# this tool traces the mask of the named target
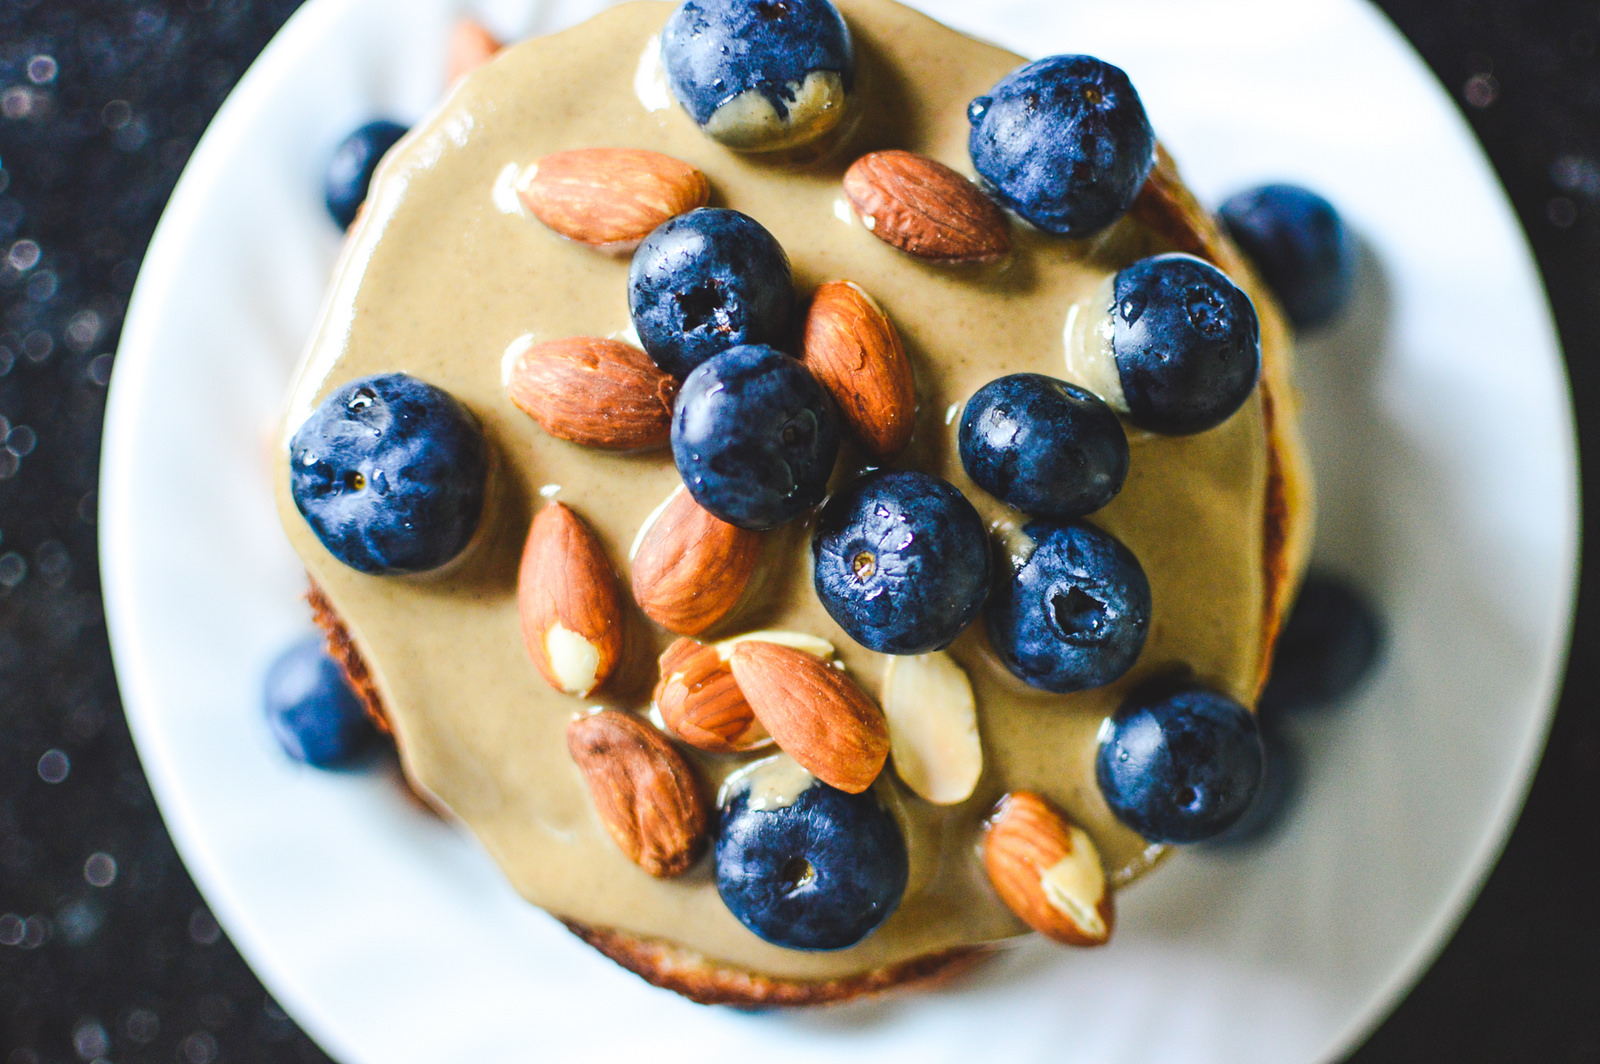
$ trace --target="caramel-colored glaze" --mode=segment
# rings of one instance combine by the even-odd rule
[[[672,7],[652,1],[614,8],[575,30],[514,46],[474,73],[384,162],[363,219],[351,237],[293,392],[277,474],[278,505],[290,539],[370,665],[412,780],[468,824],[526,899],[564,918],[676,942],[721,963],[799,980],[850,975],[951,947],[1000,940],[1026,932],[986,883],[977,852],[981,821],[1007,790],[1044,793],[1090,833],[1117,883],[1149,864],[1146,842],[1111,818],[1093,780],[1097,729],[1132,685],[1174,665],[1250,704],[1262,665],[1267,437],[1259,394],[1220,428],[1184,439],[1130,432],[1132,471],[1119,497],[1091,519],[1130,546],[1150,577],[1155,606],[1146,650],[1130,674],[1108,687],[1063,697],[1030,689],[1011,678],[990,654],[980,621],[950,648],[975,689],[986,765],[971,799],[939,808],[912,795],[886,770],[876,787],[905,826],[913,868],[900,909],[857,947],[827,954],[785,950],[756,939],[721,904],[707,858],[680,879],[660,882],[629,862],[608,837],[566,747],[568,720],[595,705],[646,711],[659,653],[673,638],[631,609],[627,653],[613,680],[588,700],[556,693],[541,678],[525,652],[515,597],[518,556],[535,508],[553,496],[593,525],[621,574],[639,527],[680,481],[667,452],[621,456],[550,438],[505,397],[502,358],[521,336],[616,335],[627,329],[626,261],[569,241],[515,211],[507,175],[552,151],[606,145],[648,148],[688,161],[710,177],[713,205],[740,209],[767,225],[790,255],[801,300],[821,282],[849,278],[870,293],[895,321],[916,374],[916,438],[896,462],[951,479],[998,530],[1024,521],[967,480],[955,449],[958,407],[987,380],[1019,370],[1065,376],[1063,330],[1069,308],[1124,264],[1168,247],[1130,218],[1092,241],[1065,241],[1013,224],[1014,253],[999,263],[957,268],[920,262],[876,240],[846,209],[840,181],[848,162],[868,150],[905,147],[968,173],[966,104],[1022,61],[885,0],[839,0],[858,44],[860,121],[836,155],[804,167],[734,153],[705,138],[677,105],[647,108],[634,72]],[[479,416],[496,459],[484,528],[466,555],[439,573],[400,578],[364,576],[331,559],[296,511],[287,489],[287,437],[331,389],[358,376],[401,369],[450,391]],[[811,589],[807,527],[800,523],[767,537],[761,574],[740,608],[705,638],[760,628],[796,629],[832,640],[854,679],[877,696],[885,659],[857,646],[824,612]],[[749,758],[689,752],[712,787]],[[834,482],[841,485],[866,466],[864,452],[846,444]]]

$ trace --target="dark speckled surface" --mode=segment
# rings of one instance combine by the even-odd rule
[[[0,0],[0,1064],[326,1060],[275,1005],[218,929],[174,854],[131,745],[117,697],[99,599],[94,524],[99,425],[122,314],[148,238],[182,165],[217,105],[297,0]],[[1352,1061],[1600,1061],[1600,725],[1592,644],[1600,601],[1586,572],[1567,688],[1527,808],[1482,895],[1434,967]],[[1585,456],[1600,457],[1590,418],[1600,418],[1600,12],[1592,0],[1383,0],[1382,5],[1454,94],[1503,178],[1541,266],[1567,354]]]

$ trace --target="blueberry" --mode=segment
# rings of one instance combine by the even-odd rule
[[[1071,237],[1087,237],[1117,220],[1132,204],[1155,162],[1155,137],[1138,95],[1123,70],[1088,55],[1064,55],[1045,58],[1018,68],[969,105],[969,150],[974,166],[1000,202],[1043,230]]]
[[[268,668],[263,687],[264,709],[269,727],[284,750],[292,759],[319,767],[330,767],[349,761],[371,743],[376,733],[361,701],[351,689],[339,665],[328,656],[322,637],[313,635],[288,647]]]
[[[1327,321],[1348,303],[1355,272],[1355,244],[1336,210],[1324,198],[1300,186],[1272,184],[1240,192],[1225,202],[1219,213],[1228,233],[1254,264],[1263,279],[1283,305],[1293,325],[1303,328]]]
[[[716,883],[720,897],[737,919],[763,940],[791,949],[832,950],[853,946],[883,922],[897,908],[908,879],[907,847],[897,822],[870,791],[852,795],[816,781],[787,804],[753,799],[751,787],[736,788],[721,807],[715,851]]]
[[[840,437],[838,413],[829,395],[799,361],[765,345],[742,345],[717,354],[690,373],[678,394],[671,426],[671,445],[676,466],[689,492],[701,506],[726,522],[751,530],[769,530],[789,521],[822,500],[838,452]]]
[[[340,144],[328,166],[325,183],[325,198],[327,209],[341,228],[348,229],[367,195],[374,172],[386,152],[408,132],[407,127],[388,120],[377,120],[360,127]]]
[[[1220,270],[1193,256],[1173,253],[1143,259],[1117,273],[1114,283],[1112,348],[1131,423],[1168,436],[1198,433],[1222,423],[1243,404],[1255,388],[1261,369],[1260,332],[1257,315],[1249,297]]]
[[[1247,709],[1230,698],[1202,687],[1136,691],[1103,725],[1096,763],[1097,782],[1109,808],[1119,819],[1153,842],[1189,843],[1215,837],[1237,822],[1251,804],[1263,779],[1264,750],[1255,719]]]
[[[1002,377],[985,385],[967,402],[959,431],[959,452],[968,477],[1000,500],[1033,516],[1068,519],[1089,514],[1107,504],[1120,491],[1129,467],[1129,447],[1119,418],[1107,404],[1088,390],[1041,374],[1025,373]]]
[[[1261,698],[1262,712],[1268,713],[1327,705],[1352,690],[1373,665],[1382,645],[1382,631],[1373,609],[1344,582],[1328,573],[1309,573],[1279,636],[1271,674]]]
[[[978,614],[990,583],[990,554],[986,531],[980,516],[959,490],[940,478],[914,471],[882,470],[866,474],[830,500],[820,516],[812,541],[815,591],[825,608],[853,639],[870,650],[892,654],[921,654],[948,646]]]
[[[384,574],[426,571],[443,565],[461,552],[473,536],[483,507],[488,461],[487,448],[477,421],[465,407],[443,390],[402,372],[357,379],[331,393],[295,432],[290,444],[291,492],[296,505],[324,546],[343,563],[362,572]]]
[[[784,340],[793,310],[794,294],[789,262],[782,248],[766,229],[746,215],[729,209],[702,208],[677,216],[658,227],[637,248],[630,264],[628,293],[632,321],[647,353],[666,371],[681,378],[716,353],[741,344],[776,343]]]
[[[1034,546],[1026,560],[1015,557],[997,573],[984,615],[993,649],[1014,675],[1033,686],[1061,694],[1096,687],[1115,681],[1133,665],[1144,645],[1150,621],[1151,597],[1148,581],[1135,556],[1114,537],[1088,524],[1032,521],[1021,530]]]
[[[661,57],[673,94],[704,132],[719,142],[739,150],[762,151],[797,146],[822,135],[838,125],[855,78],[851,33],[829,0],[689,0],[678,7],[662,30]]]

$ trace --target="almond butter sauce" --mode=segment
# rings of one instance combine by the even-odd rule
[[[917,799],[886,770],[876,787],[903,823],[912,859],[911,882],[899,910],[858,946],[832,954],[789,951],[756,939],[720,903],[708,858],[678,880],[655,880],[625,859],[605,833],[566,746],[567,721],[595,705],[647,712],[659,653],[673,639],[632,609],[626,660],[610,683],[586,700],[554,692],[541,678],[524,649],[515,596],[518,557],[534,511],[549,497],[568,503],[597,529],[626,588],[627,552],[642,524],[680,482],[667,452],[617,456],[550,438],[505,398],[501,362],[514,345],[571,335],[615,336],[627,331],[626,260],[565,240],[516,210],[505,183],[520,168],[555,150],[605,145],[650,148],[690,162],[710,176],[712,204],[744,210],[771,230],[790,255],[801,301],[821,282],[848,278],[873,295],[897,325],[916,373],[917,435],[895,463],[940,474],[959,486],[1008,545],[1022,519],[964,476],[954,443],[960,405],[987,380],[1018,370],[1067,376],[1063,336],[1069,311],[1122,266],[1165,247],[1127,218],[1093,241],[1065,241],[1013,224],[1014,253],[995,265],[952,267],[924,263],[886,246],[851,216],[839,183],[848,163],[867,150],[905,147],[968,173],[966,104],[1022,61],[885,0],[838,0],[857,41],[859,125],[839,153],[804,168],[736,154],[708,139],[675,104],[666,107],[647,55],[672,5],[645,1],[610,10],[576,29],[513,47],[463,81],[384,163],[362,219],[350,238],[293,391],[276,473],[279,510],[290,539],[359,646],[385,699],[409,777],[467,824],[527,900],[565,918],[673,941],[720,962],[786,978],[843,976],[951,947],[1006,939],[1026,932],[986,883],[977,855],[979,825],[1005,791],[1026,788],[1048,795],[1093,836],[1114,884],[1136,877],[1158,853],[1110,817],[1093,780],[1097,730],[1131,685],[1173,665],[1250,704],[1260,669],[1263,525],[1268,459],[1260,394],[1220,428],[1189,438],[1161,438],[1130,430],[1132,469],[1123,492],[1092,520],[1128,544],[1148,572],[1155,604],[1147,647],[1131,674],[1105,688],[1058,697],[1015,682],[990,654],[980,620],[950,650],[974,684],[985,762],[974,796],[949,809]],[[446,389],[476,412],[496,457],[485,521],[470,551],[440,573],[401,578],[364,576],[332,560],[297,513],[287,491],[287,437],[331,389],[358,376],[401,369]],[[766,627],[808,632],[831,641],[856,681],[879,696],[885,659],[857,646],[824,612],[811,589],[807,527],[798,525],[768,536],[759,578],[739,609],[703,639]],[[739,757],[692,753],[712,795],[724,776],[770,751]],[[866,467],[865,453],[846,444],[834,486]]]

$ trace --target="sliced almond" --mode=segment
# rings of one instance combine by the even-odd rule
[[[971,795],[982,772],[983,760],[973,689],[964,670],[944,651],[915,656],[890,656],[885,672],[882,705],[888,725],[894,769],[902,781],[915,793],[931,803],[946,805],[962,802]]]
[[[936,160],[901,149],[867,153],[853,163],[844,176],[844,191],[866,228],[881,240],[914,256],[941,261],[979,261],[1001,257],[1011,250],[1006,218],[998,206],[965,176]]]
[[[678,387],[676,380],[659,368],[642,350],[618,340],[580,336],[532,344],[515,357],[507,377],[507,396],[551,435],[580,444],[613,450],[635,450],[666,445],[669,439],[672,410]]]
[[[628,713],[608,710],[574,719],[567,729],[568,750],[586,780],[599,817],[624,855],[653,876],[668,877],[682,874],[705,848],[707,815],[702,785],[689,762],[649,725]]]
[[[987,826],[983,842],[983,859],[988,878],[1007,906],[1030,927],[1057,941],[1076,946],[1100,946],[1109,940],[1115,923],[1114,896],[1108,887],[1098,852],[1089,836],[1040,795],[1030,792],[1015,792],[1005,797]]]
[[[679,214],[705,205],[709,198],[709,184],[704,174],[689,164],[657,152],[626,148],[588,148],[565,151],[546,156],[527,168],[517,183],[517,193],[528,210],[548,227],[569,238],[608,250],[630,250],[660,224]]]
[[[876,301],[852,281],[833,281],[817,288],[804,327],[802,361],[829,391],[854,433],[877,458],[887,458],[902,449],[910,440],[914,426],[915,393],[911,367],[896,329]]]
[[[453,83],[489,61],[503,48],[502,43],[481,24],[471,19],[463,19],[458,21],[452,31],[447,50],[447,83]]]
[[[621,656],[623,636],[622,604],[613,570],[597,537],[585,522],[563,503],[552,503],[534,518],[522,557],[518,581],[518,605],[525,642],[530,656],[543,676],[555,689],[578,696],[588,695],[610,675]]]
[[[889,750],[888,730],[882,712],[862,690],[842,672],[821,659],[803,651],[773,643],[747,640],[734,644],[731,659],[733,675],[757,717],[783,751],[818,778],[843,791],[856,794],[866,790],[881,772]]]
[[[671,644],[659,660],[660,678],[653,697],[666,729],[691,746],[714,753],[738,753],[768,745],[772,741],[738,686],[730,667],[714,648],[684,637]]]
[[[730,613],[739,602],[755,572],[760,555],[763,534],[728,525],[701,507],[686,490],[676,492],[641,535],[632,563],[632,588],[635,600],[646,615],[670,631],[694,636],[712,627]]]

